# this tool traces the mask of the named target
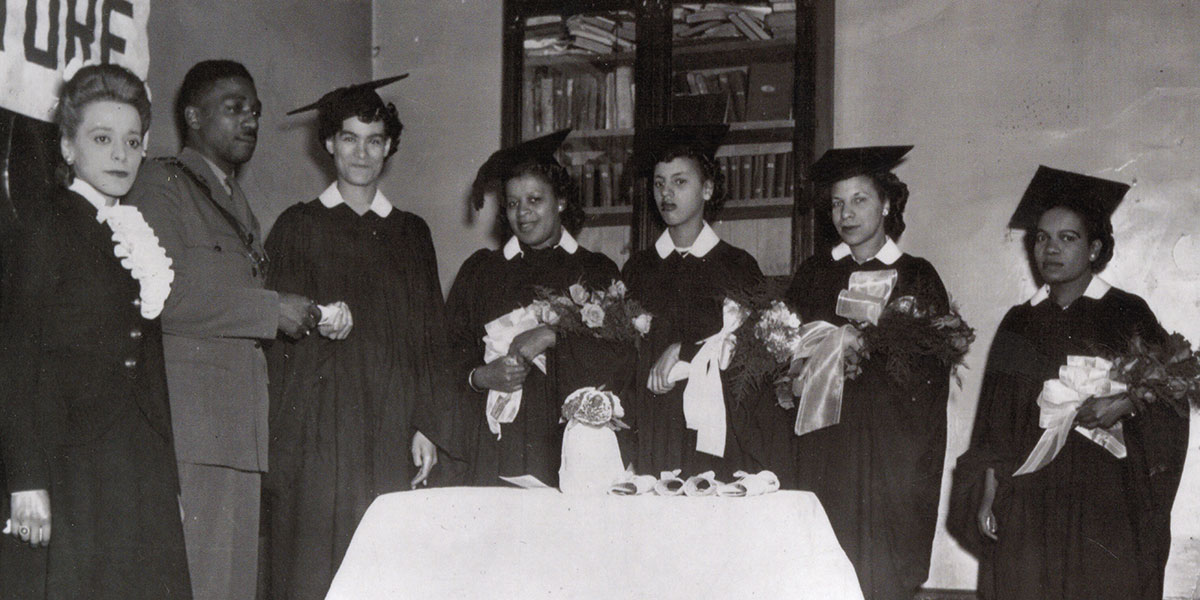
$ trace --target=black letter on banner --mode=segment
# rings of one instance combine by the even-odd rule
[[[91,58],[91,46],[95,38],[94,32],[96,24],[95,9],[97,0],[87,0],[86,21],[81,23],[78,19],[77,11],[79,2],[74,0],[66,22],[66,33],[65,40],[66,44],[64,61],[68,63],[74,57],[76,48],[76,40],[80,40],[82,47],[82,59],[85,61]]]
[[[36,47],[37,11],[38,0],[27,0],[26,21],[26,27],[24,36],[25,54],[27,60],[51,70],[55,70],[57,66],[58,29],[60,0],[48,0],[48,21],[47,48],[43,50]]]
[[[132,19],[133,15],[133,5],[127,0],[104,0],[102,11],[102,29],[100,43],[100,62],[106,64],[110,62],[110,51],[115,51],[123,54],[125,50],[125,39],[112,34],[110,30],[111,22],[111,12],[117,12],[127,16]]]

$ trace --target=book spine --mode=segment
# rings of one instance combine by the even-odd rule
[[[775,154],[766,154],[763,158],[764,165],[763,168],[763,198],[773,198],[781,196],[781,191],[777,184],[777,178],[776,173],[777,167]]]
[[[599,193],[599,206],[606,207],[613,207],[614,193],[612,177],[612,165],[607,163],[603,163],[596,165]]]
[[[554,104],[555,100],[554,89],[554,78],[548,71],[544,71],[542,75],[539,79],[540,96],[540,133],[549,133],[554,131]]]
[[[634,121],[633,116],[634,102],[633,73],[632,66],[622,65],[617,67],[615,73],[617,105],[617,128],[632,128]]]
[[[581,186],[582,190],[582,199],[584,207],[596,207],[596,190],[595,165],[586,163],[581,166],[582,170]]]

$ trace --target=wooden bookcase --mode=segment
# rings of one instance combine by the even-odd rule
[[[648,183],[627,168],[637,138],[649,126],[668,123],[729,122],[732,130],[717,155],[726,176],[729,198],[713,224],[722,237],[754,254],[768,275],[787,275],[821,243],[815,239],[812,190],[804,169],[831,142],[832,0],[687,3],[662,0],[506,0],[504,8],[503,142],[505,146],[567,127],[573,128],[562,157],[578,183],[589,218],[581,241],[622,263],[628,252],[650,246],[661,232]]]

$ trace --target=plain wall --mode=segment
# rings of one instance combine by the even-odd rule
[[[477,168],[500,146],[500,112],[502,2],[490,0],[441,0],[417,2],[379,0],[374,7],[374,72],[380,76],[409,72],[410,76],[395,86],[393,98],[405,127],[397,153],[393,156],[380,188],[396,206],[425,218],[433,232],[443,289],[448,290],[460,265],[478,248],[499,246],[493,233],[496,216],[496,204],[490,203],[478,214],[468,207],[468,193]]]
[[[1183,332],[1194,344],[1200,341],[1200,210],[1200,59],[1200,4],[1188,2],[1128,2],[1116,0],[1075,0],[982,2],[966,0],[847,0],[837,2],[835,69],[835,145],[915,144],[916,148],[897,172],[912,190],[901,247],[934,263],[978,337],[950,403],[948,467],[967,445],[986,354],[1001,317],[1010,306],[1024,301],[1035,291],[1017,234],[1005,228],[1016,203],[1039,163],[1134,184],[1114,218],[1116,256],[1102,276],[1115,285],[1144,297],[1167,329]],[[1193,417],[1192,455],[1175,513],[1176,553],[1200,532],[1199,434]],[[930,580],[932,587],[972,588],[976,564],[939,528]],[[1173,556],[1168,593],[1188,594],[1200,571],[1200,561],[1185,565]]]
[[[263,109],[256,152],[244,167],[239,180],[266,232],[280,212],[292,204],[313,199],[333,180],[329,162],[316,143],[314,112],[288,117],[283,113],[313,101],[332,88],[369,79],[372,0],[327,0],[231,2],[222,0],[153,0],[148,27],[151,59],[148,79],[153,95],[153,112],[149,151],[151,156],[175,154],[181,145],[174,123],[174,102],[185,72],[199,60],[229,58],[243,63],[254,78]]]

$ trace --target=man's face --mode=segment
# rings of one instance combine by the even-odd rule
[[[193,105],[185,108],[185,115],[190,133],[188,144],[227,171],[232,172],[235,167],[248,161],[252,156],[256,147],[258,124],[261,108],[254,84],[241,76],[217,80]]]

